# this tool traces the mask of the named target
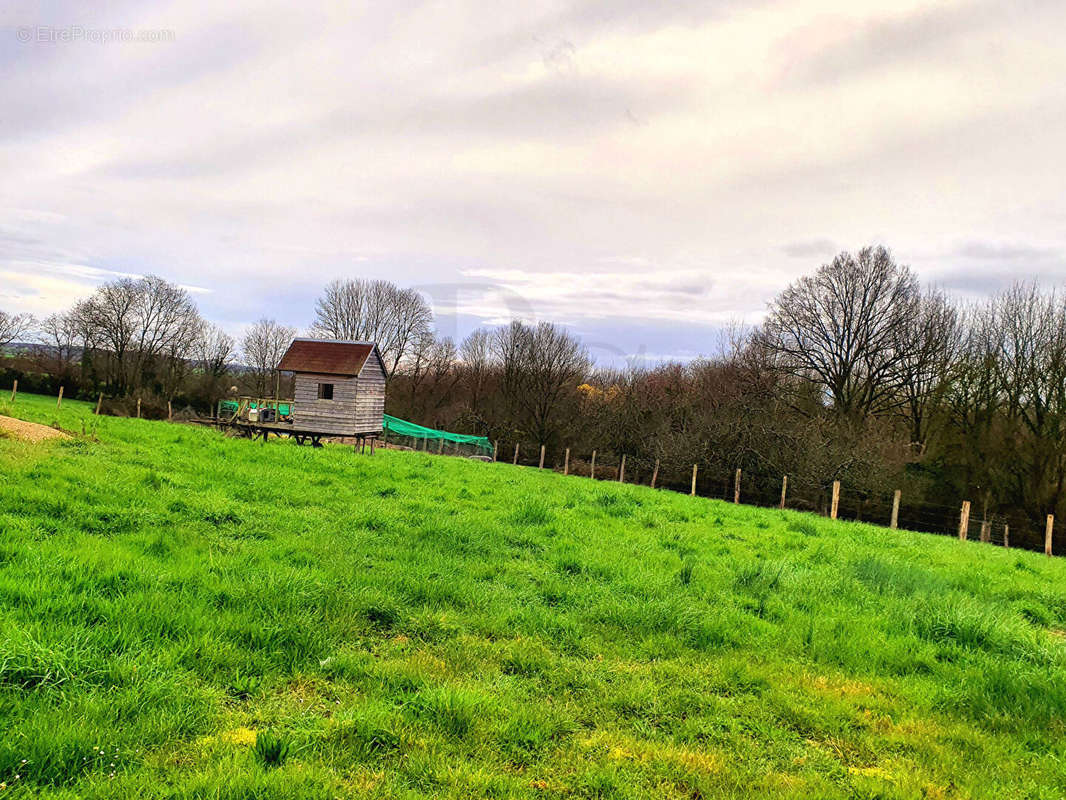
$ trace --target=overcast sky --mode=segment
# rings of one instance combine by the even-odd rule
[[[324,4],[184,0],[172,3],[3,3],[0,19],[0,309],[42,315],[65,308],[114,275],[154,273],[191,288],[205,316],[234,332],[263,315],[306,328],[316,294],[333,277],[379,277],[422,288],[434,303],[441,332],[454,335],[515,316],[570,325],[602,361],[621,353],[683,358],[717,350],[716,330],[729,319],[757,322],[769,296],[842,249],[883,242],[927,280],[964,294],[986,293],[1017,278],[1066,279],[1066,47],[1066,4],[1058,0],[892,0],[790,0],[786,2],[595,0]],[[116,28],[157,41],[105,41]]]

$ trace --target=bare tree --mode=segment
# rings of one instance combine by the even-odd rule
[[[898,406],[903,353],[900,349],[901,331],[911,324],[918,308],[919,290],[917,281],[908,267],[898,265],[884,247],[867,247],[854,256],[844,251],[812,275],[793,283],[771,302],[768,316],[755,339],[768,352],[772,354],[778,367],[788,374],[821,384],[833,407],[844,416],[860,418]]]
[[[1041,513],[1054,513],[1063,500],[1066,487],[1066,303],[1056,292],[1041,292],[1035,284],[1025,285],[1018,284],[999,296],[996,303],[1000,350],[998,359],[1003,411],[1008,434],[1005,439],[1006,461],[1021,502]]]
[[[226,333],[216,325],[205,323],[202,327],[194,347],[195,364],[199,374],[201,396],[212,407],[224,396],[230,367],[234,354],[236,344],[234,338]]]
[[[202,327],[195,345],[194,353],[198,368],[205,374],[214,377],[221,377],[225,375],[233,358],[236,345],[235,339],[218,326],[210,323],[205,323]]]
[[[168,397],[173,395],[175,373],[181,371],[179,364],[189,357],[202,322],[195,305],[185,289],[153,275],[138,279],[124,278],[98,287],[91,297],[77,305],[73,313],[87,343],[105,363],[105,372],[109,385],[119,393],[131,393],[155,382]]]
[[[494,353],[501,368],[501,390],[515,411],[518,424],[540,444],[547,444],[558,431],[558,415],[565,397],[573,392],[591,370],[591,361],[584,346],[560,327],[547,323],[541,323],[532,328],[517,320],[497,331],[493,344]]]
[[[927,446],[934,412],[947,389],[947,380],[961,346],[961,331],[958,311],[941,291],[930,290],[920,298],[914,314],[899,327],[900,339],[894,346],[900,354],[899,382],[904,414],[909,426],[911,443],[924,453]]]
[[[409,398],[409,406],[421,420],[433,415],[452,399],[452,393],[460,377],[456,369],[457,351],[452,339],[448,337],[439,338],[431,332],[425,332],[414,345],[400,372],[406,380]]]
[[[251,369],[254,376],[256,394],[262,398],[275,392],[277,367],[296,334],[296,328],[279,324],[273,319],[261,319],[251,326],[242,339],[242,349],[245,365]]]
[[[469,399],[469,411],[475,419],[481,420],[483,399],[492,368],[492,336],[487,329],[477,329],[465,338],[459,347],[460,369]]]
[[[71,375],[82,356],[83,350],[82,330],[76,315],[71,312],[51,314],[40,323],[38,337],[41,347],[38,352],[42,371],[56,375],[65,380]]]
[[[11,314],[0,310],[0,351],[11,343],[24,338],[33,326],[34,320],[30,314]]]
[[[430,330],[432,323],[432,312],[422,296],[412,289],[401,289],[389,281],[357,279],[337,279],[328,284],[323,294],[316,302],[315,318],[310,329],[313,335],[333,339],[374,342],[379,346],[389,378],[395,373],[403,360]]]

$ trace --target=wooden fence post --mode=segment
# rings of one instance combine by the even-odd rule
[[[498,447],[498,440],[495,440],[493,446],[493,452],[492,461],[495,462],[497,461]]]
[[[659,459],[656,459],[650,485],[653,490],[656,486],[657,479],[660,463]]]
[[[139,396],[136,403],[136,416],[139,420],[141,417],[141,402],[142,402]]]
[[[172,403],[169,399],[167,404],[168,412],[168,421],[172,421]]]
[[[101,412],[102,401],[103,397],[103,392],[99,392],[98,401],[96,405],[95,415],[99,416]]]
[[[1004,540],[1004,548],[1009,550],[1009,524],[1005,524],[1004,527],[1004,534],[1003,532]]]
[[[901,499],[901,490],[897,489],[894,493],[892,510],[891,514],[890,529],[897,529],[898,521],[898,516]]]
[[[591,461],[590,476],[593,480],[595,477],[596,453],[593,449],[591,456]]]
[[[739,504],[740,497],[741,475],[741,469],[737,468],[735,475],[734,498],[734,504]]]
[[[423,452],[428,452],[428,436],[424,436],[423,439],[423,449],[422,447]]]
[[[986,543],[990,542],[990,522],[987,520],[982,520],[980,531],[980,540],[982,543]]]
[[[442,438],[438,439],[438,454],[442,454],[443,452],[443,448],[444,440],[445,439]]]
[[[786,498],[788,482],[788,476],[784,474],[783,478],[781,491],[780,504],[780,508],[784,509],[786,505]]]
[[[13,381],[13,386],[12,386],[10,402],[14,404],[16,397],[17,393],[18,383],[17,379]]]
[[[958,538],[963,541],[967,540],[970,509],[970,501],[967,500],[962,502],[960,513],[960,517],[958,533]]]
[[[539,469],[543,469],[544,465],[545,457],[545,445],[542,444],[540,448]]]
[[[624,482],[625,461],[626,457],[625,454],[622,454],[620,464],[618,482]]]
[[[1048,515],[1046,520],[1045,539],[1045,554],[1050,557],[1052,554],[1052,542],[1054,518],[1054,515]]]
[[[568,475],[569,463],[570,453],[570,449],[566,447],[564,458],[564,475]]]
[[[58,394],[57,409],[61,408],[62,400],[63,399],[64,387],[60,386]]]
[[[513,465],[517,465],[518,458],[519,452],[519,443],[516,443],[514,452],[513,461]]]
[[[840,481],[833,481],[832,493],[831,510],[830,515],[831,519],[836,520],[838,515],[840,488]]]
[[[695,497],[696,493],[696,482],[697,478],[698,464],[694,464],[692,474],[690,495]]]

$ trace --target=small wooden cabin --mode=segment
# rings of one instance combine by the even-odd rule
[[[295,380],[292,427],[299,431],[310,431],[327,435],[357,437],[382,434],[383,426],[386,372],[377,345],[373,343],[296,338],[279,363],[278,370],[294,372]]]

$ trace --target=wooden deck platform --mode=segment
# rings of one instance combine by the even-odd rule
[[[237,419],[235,420],[218,420],[219,429],[229,428],[235,429],[253,440],[260,437],[266,442],[270,434],[292,438],[300,445],[309,442],[312,447],[321,447],[323,438],[356,439],[355,448],[362,453],[369,442],[371,456],[374,452],[377,439],[382,431],[360,431],[343,433],[318,431],[296,428],[292,423],[280,422],[263,423]]]

